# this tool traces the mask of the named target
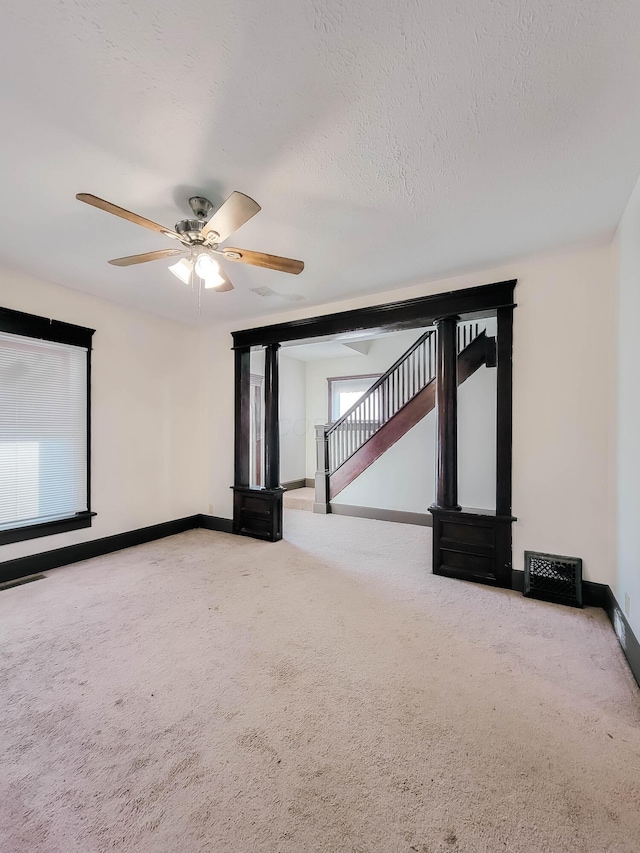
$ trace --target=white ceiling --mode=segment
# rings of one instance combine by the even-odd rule
[[[291,342],[286,342],[281,345],[281,355],[306,362],[348,357],[359,357],[366,356],[369,352],[373,341],[407,334],[406,330],[398,331],[370,333],[366,331],[362,331]],[[427,327],[417,328],[411,330],[416,339],[427,330]]]
[[[367,347],[357,348],[346,343],[342,343],[338,341],[323,341],[321,342],[304,344],[288,347],[283,347],[281,354],[286,357],[305,362],[348,357],[361,357],[367,354]]]
[[[286,296],[301,295],[311,304],[399,287],[428,278],[603,236],[615,227],[640,169],[640,3],[636,0],[566,0],[556,3],[515,0],[401,0],[394,2],[220,0],[214,3],[156,0],[41,0],[6,5],[0,30],[0,186],[0,264],[170,317],[198,323],[196,303],[161,262],[124,269],[107,266],[106,259],[172,245],[168,240],[74,201],[75,192],[91,192],[169,226],[185,216],[187,196],[202,192],[217,204],[234,188],[253,196],[264,210],[231,238],[230,244],[304,259],[307,267],[300,277],[228,264],[237,291],[225,294],[207,293],[200,322],[265,314],[287,308]],[[268,285],[284,297],[260,297],[249,289]]]

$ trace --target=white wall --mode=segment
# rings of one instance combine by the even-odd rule
[[[307,423],[306,416],[306,366],[304,362],[285,356],[281,350],[279,356],[279,387],[280,449],[281,456],[280,475],[281,482],[288,482],[294,480],[305,479],[305,464]]]
[[[333,377],[374,374],[382,374],[418,339],[424,330],[417,329],[384,336],[371,342],[366,354],[341,358],[323,359],[306,362],[306,384],[307,392],[306,415],[307,423],[306,462],[307,478],[315,478],[316,469],[315,425],[328,423],[328,378]]]
[[[626,615],[634,633],[640,638],[640,336],[638,323],[640,318],[640,180],[635,188],[621,221],[616,237],[619,267],[618,346],[617,352],[618,362],[617,499],[617,579],[613,590],[621,609],[625,612],[625,595],[629,596],[630,607]]]
[[[426,513],[435,499],[435,410],[414,427],[334,499],[333,503],[411,512]],[[464,506],[495,510],[495,371],[483,367],[459,387],[459,498]],[[372,341],[368,354],[356,357],[315,361],[307,363],[307,419],[310,424],[326,423],[328,402],[328,377],[385,372],[422,334],[424,330],[412,330]],[[315,442],[311,428],[307,444],[307,477],[315,475]],[[495,320],[485,324],[489,334],[495,334]]]
[[[435,412],[432,412],[406,434],[338,495],[333,499],[332,503],[426,514],[435,497]]]
[[[615,585],[615,446],[614,441],[616,268],[614,248],[606,246],[551,257],[516,262],[504,267],[372,296],[236,323],[233,328],[243,328],[477,285],[517,277],[514,337],[514,515],[514,566],[522,569],[524,548],[583,557],[585,578]],[[98,513],[93,528],[1,547],[0,561],[208,510],[216,515],[231,517],[231,484],[233,480],[233,355],[229,324],[199,330],[133,311],[87,295],[5,271],[0,274],[0,305],[96,328],[93,376],[93,506]],[[635,279],[633,260],[635,207],[631,205],[621,228],[621,361],[634,365]],[[637,478],[634,437],[633,378],[623,370],[621,377],[621,468],[632,470],[632,477],[621,478],[623,495]],[[631,589],[632,607],[639,600],[635,578],[637,574],[636,503],[621,520],[621,584],[616,587],[623,598],[623,584]]]
[[[502,267],[347,301],[308,308],[205,330],[203,354],[214,364],[217,380],[215,401],[208,395],[206,429],[212,440],[208,462],[209,499],[216,514],[231,518],[231,497],[229,486],[233,480],[233,365],[230,330],[239,329],[468,287],[517,277],[514,331],[514,513],[519,519],[514,525],[514,567],[522,569],[524,548],[583,557],[586,579],[614,584],[614,421],[616,268],[613,247],[601,246],[544,258],[517,261]]]
[[[496,500],[496,443],[497,369],[483,366],[458,387],[458,501],[462,507],[495,510]],[[493,321],[488,334],[495,335],[495,321]]]
[[[97,329],[93,338],[92,369],[92,508],[97,514],[91,528],[0,546],[0,562],[189,515],[202,511],[205,497],[204,474],[201,470],[202,440],[198,370],[198,333],[191,327],[123,308],[111,302],[0,269],[0,306]]]

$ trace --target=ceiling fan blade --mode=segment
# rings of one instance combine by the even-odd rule
[[[133,223],[181,241],[181,237],[174,230],[161,225],[88,193],[77,193],[76,199],[95,207],[125,219]]]
[[[168,257],[183,254],[182,249],[165,249],[115,259],[107,261],[109,264],[119,266],[126,266],[143,263]]]
[[[251,197],[239,192],[233,192],[204,226],[201,233],[203,238],[212,237],[214,233],[218,235],[215,239],[216,244],[222,242],[262,209]]]
[[[245,263],[261,267],[280,271],[296,275],[303,271],[305,265],[302,261],[253,251],[228,247],[224,247],[221,251],[228,260]]]

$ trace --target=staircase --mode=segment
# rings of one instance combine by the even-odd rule
[[[423,418],[435,407],[436,332],[432,330],[422,335],[374,384],[339,420],[332,424],[317,428],[319,432],[318,473],[316,477],[316,506],[329,502]],[[495,366],[495,338],[487,336],[480,323],[461,323],[458,328],[458,384],[462,383],[484,364]]]

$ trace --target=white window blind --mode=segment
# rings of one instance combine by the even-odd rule
[[[88,509],[87,502],[87,350],[81,347],[44,341],[0,332],[0,530],[69,517]]]

